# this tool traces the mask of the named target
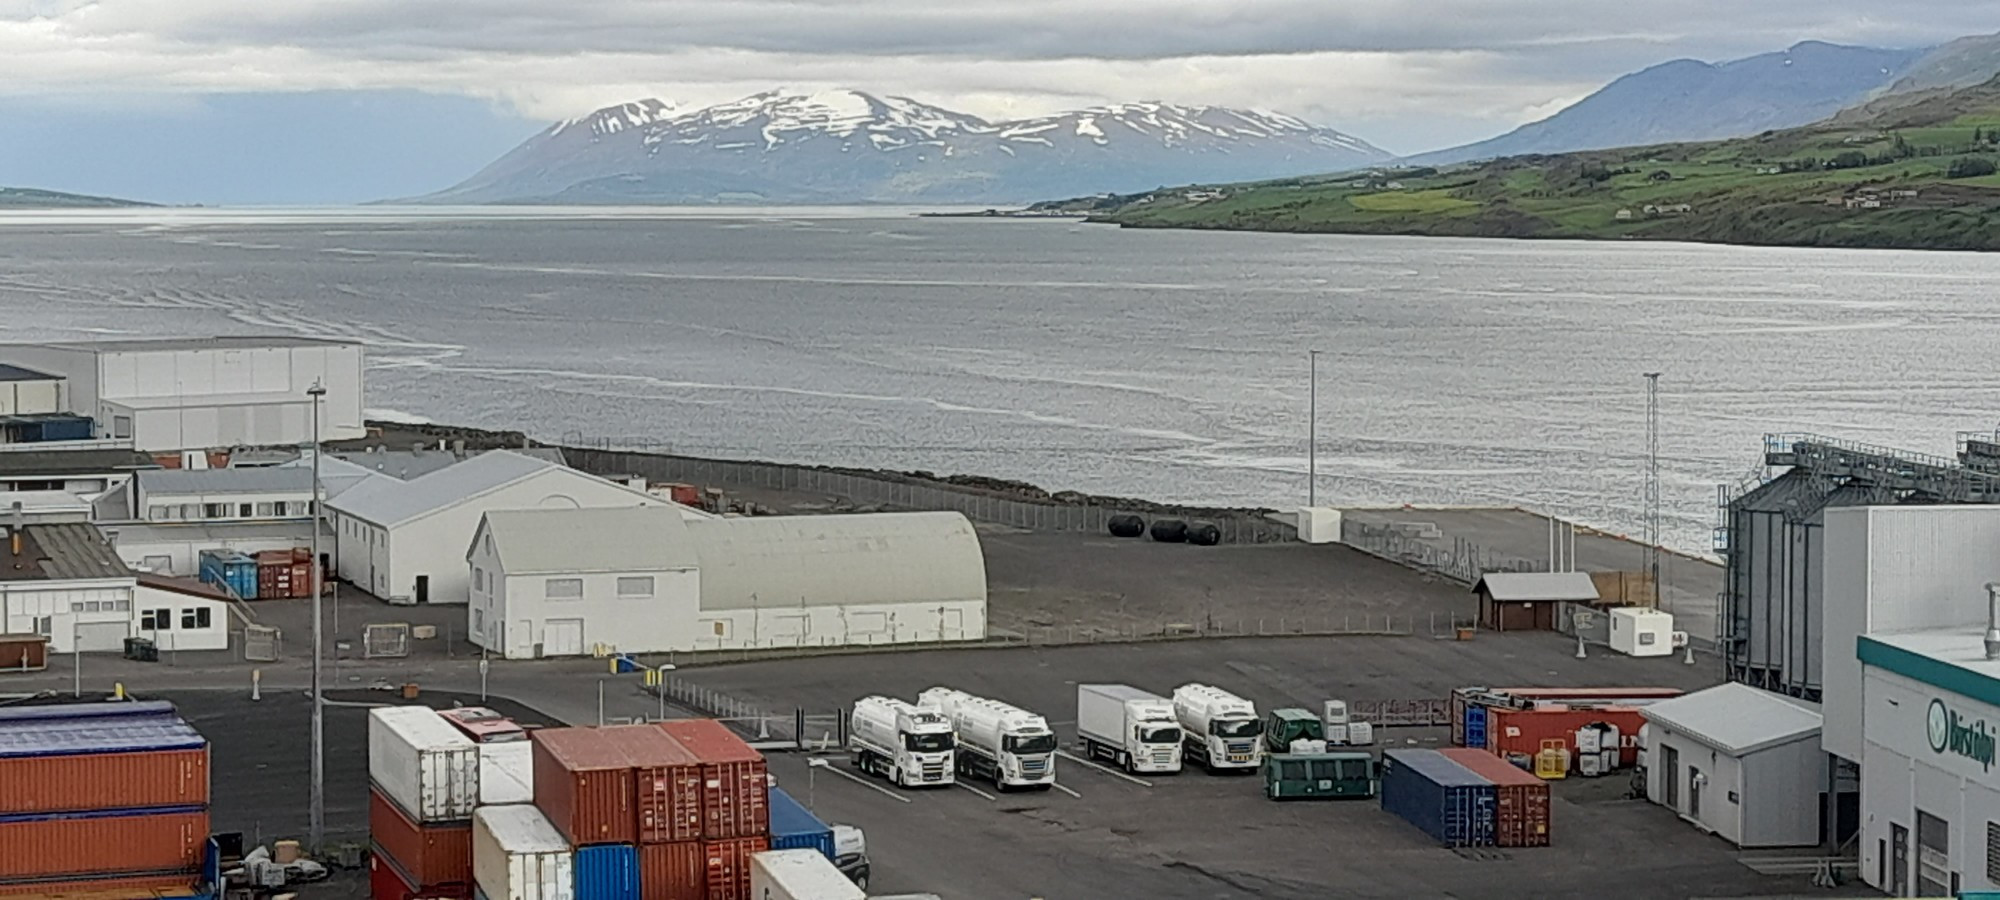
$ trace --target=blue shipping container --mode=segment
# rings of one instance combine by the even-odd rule
[[[257,565],[254,559],[239,552],[227,550],[202,550],[199,555],[199,576],[203,582],[225,588],[244,600],[256,599],[258,595],[258,576]]]
[[[1434,750],[1397,750],[1384,752],[1380,786],[1382,809],[1402,817],[1447,847],[1492,846],[1495,842],[1496,789],[1490,782]]]
[[[1487,749],[1486,733],[1488,718],[1488,707],[1477,703],[1468,702],[1465,712],[1464,733],[1464,746],[1472,748]]]
[[[574,851],[573,865],[576,900],[640,900],[640,876],[637,852],[635,846],[622,844],[582,846]]]
[[[833,833],[830,827],[781,789],[774,787],[769,790],[770,834],[769,839],[771,850],[810,849],[819,851],[830,860],[835,859],[835,846]]]

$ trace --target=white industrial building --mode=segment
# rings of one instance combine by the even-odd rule
[[[67,412],[94,417],[97,438],[127,441],[140,451],[160,452],[244,446],[298,445],[312,440],[312,402],[305,392],[317,382],[327,390],[320,410],[322,439],[331,441],[364,437],[362,345],[357,342],[281,336],[229,336],[204,338],[0,345],[0,362],[63,378]]]
[[[41,634],[50,637],[52,651],[122,651],[124,639],[134,634],[136,575],[117,558],[98,530],[87,524],[6,526],[0,537],[0,632],[12,634]]]
[[[165,469],[136,472],[128,488],[133,520],[156,523],[185,522],[215,523],[310,518],[313,498],[312,474],[309,468],[290,466],[208,469]]]
[[[66,408],[65,383],[61,376],[6,364],[0,362],[0,416],[46,415],[63,412]]]
[[[466,554],[472,576],[467,628],[473,642],[498,655],[513,659],[582,655],[596,647],[670,647],[695,631],[700,601],[699,565],[680,512],[664,506],[636,506],[615,509],[499,510],[486,513]]]
[[[133,636],[152,639],[160,652],[215,651],[230,649],[232,602],[227,595],[195,579],[142,574],[138,578],[134,604]]]
[[[378,474],[355,480],[327,498],[326,507],[335,539],[338,577],[392,603],[466,604],[471,590],[466,550],[482,516],[489,511],[544,508],[561,509],[669,506],[669,501],[546,460],[498,449],[406,481]]]
[[[746,518],[673,518],[640,510],[565,510],[492,513],[465,555],[475,586],[467,625],[475,643],[512,659],[605,649],[636,653],[752,648],[861,645],[977,640],[986,636],[987,580],[977,532],[963,515],[945,512]],[[639,596],[641,584],[653,592],[650,600]]]
[[[1827,760],[1819,745],[1822,718],[1818,705],[1731,682],[1646,706],[1640,711],[1646,720],[1648,799],[1672,809],[1695,825],[1743,848],[1814,846],[1822,841],[1820,812],[1827,783]]]
[[[109,491],[123,487],[137,471],[158,468],[158,463],[148,456],[131,450],[110,448],[53,450],[8,448],[0,451],[0,497],[12,491],[62,491],[93,499]],[[24,448],[36,445],[17,445]]]
[[[204,523],[125,523],[100,525],[100,529],[123,562],[141,572],[168,576],[195,577],[199,576],[199,555],[201,550],[233,550],[250,556],[262,551],[287,550],[310,546],[313,523],[309,518],[283,521],[208,524]],[[333,546],[331,532],[322,532],[322,554],[327,555]]]

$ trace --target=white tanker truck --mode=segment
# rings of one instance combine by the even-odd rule
[[[1176,689],[1173,696],[1173,705],[1176,717],[1183,731],[1186,754],[1212,771],[1233,770],[1255,770],[1262,765],[1262,722],[1253,703],[1217,687],[1191,682]]]
[[[1047,788],[1055,783],[1055,753],[1058,741],[1043,717],[1005,703],[948,688],[934,687],[919,694],[919,706],[938,710],[950,720],[957,734],[956,759],[958,774],[990,780],[1000,791],[1015,788]]]
[[[920,708],[902,700],[879,696],[869,696],[856,701],[850,716],[849,747],[854,765],[863,771],[879,775],[903,787],[941,786],[954,784],[954,732],[951,722],[940,712]]]

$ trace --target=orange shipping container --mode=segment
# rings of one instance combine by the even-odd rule
[[[162,898],[187,897],[194,895],[195,883],[199,876],[194,874],[124,876],[58,881],[39,881],[15,884],[0,884],[0,896],[8,896],[76,900],[158,900]]]
[[[472,884],[471,824],[465,823],[420,825],[408,818],[393,801],[371,786],[369,817],[370,837],[401,869],[420,885]]]
[[[703,842],[702,846],[707,870],[707,900],[750,900],[750,871],[752,854],[768,850],[768,839],[762,836]]]
[[[1496,845],[1500,847],[1541,847],[1550,844],[1551,813],[1549,785],[1540,779],[1483,750],[1468,748],[1441,749],[1441,754],[1492,783],[1496,791],[1495,825]]]
[[[370,862],[370,900],[470,900],[474,895],[474,887],[470,884],[419,887],[411,884],[408,874],[399,870],[379,846],[371,846]]]
[[[198,748],[136,752],[0,758],[0,814],[83,811],[207,805],[210,798],[208,770],[209,752],[206,746]]]
[[[1576,731],[1586,725],[1600,722],[1615,726],[1619,731],[1620,767],[1629,767],[1637,764],[1637,734],[1644,721],[1640,710],[1630,707],[1612,707],[1577,709],[1561,706],[1554,706],[1531,710],[1490,708],[1487,729],[1488,749],[1501,757],[1517,754],[1531,756],[1542,749],[1543,740],[1559,740],[1574,755]]]
[[[707,864],[703,844],[697,841],[640,845],[637,849],[640,871],[640,900],[708,900]]]
[[[148,815],[59,818],[36,821],[0,823],[0,879],[126,872],[160,873],[198,870],[203,847],[209,835],[209,817],[206,810]]]
[[[703,835],[711,840],[769,835],[768,791],[770,786],[765,760],[761,754],[720,723],[709,719],[661,721],[658,726],[701,761],[703,784]]]
[[[544,728],[531,731],[535,804],[573,846],[608,843],[635,843],[637,818],[633,807],[636,795],[630,759],[594,728]]]
[[[624,753],[633,766],[637,838],[640,844],[699,840],[703,833],[701,816],[703,783],[700,760],[661,730],[648,724],[600,728],[603,738]]]

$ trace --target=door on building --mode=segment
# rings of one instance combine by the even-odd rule
[[[1890,860],[1890,883],[1885,886],[1892,896],[1901,897],[1908,896],[1908,884],[1909,874],[1908,853],[1909,835],[1907,827],[1900,824],[1892,824]]]
[[[1705,779],[1699,768],[1690,766],[1688,770],[1688,786],[1689,790],[1688,811],[1688,817],[1699,821],[1701,814],[1702,785]]]
[[[415,602],[420,605],[429,603],[429,575],[417,575],[415,579]]]
[[[940,640],[956,640],[964,638],[963,610],[955,607],[949,607],[944,609],[941,619]]]
[[[121,652],[124,647],[124,641],[130,634],[130,624],[126,622],[100,622],[96,623],[81,623],[76,626],[76,641],[79,649],[83,652]]]
[[[583,619],[552,619],[546,621],[544,632],[544,656],[579,656],[583,654]]]
[[[1917,811],[1917,842],[1916,893],[1920,896],[1956,896],[1951,870],[1949,850],[1949,825],[1945,820],[1921,811]]]
[[[1680,771],[1677,748],[1665,745],[1661,750],[1660,760],[1661,772],[1661,783],[1664,787],[1663,805],[1676,811],[1680,811]]]

